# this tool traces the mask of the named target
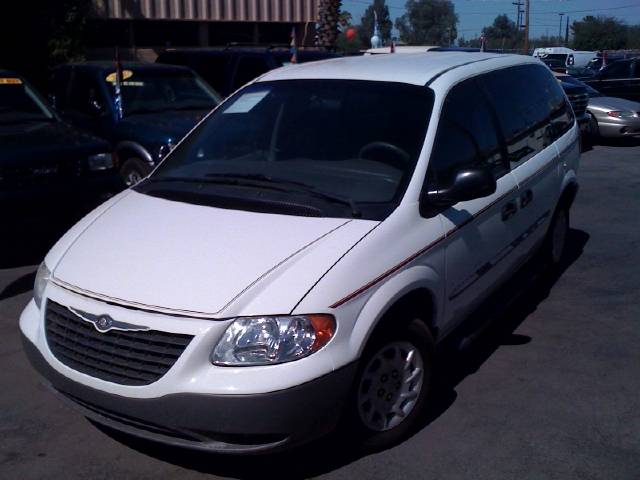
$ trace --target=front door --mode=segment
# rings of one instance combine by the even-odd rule
[[[487,197],[461,202],[442,210],[440,214],[445,233],[445,303],[447,309],[441,329],[445,332],[451,329],[507,275],[512,265],[512,259],[509,255],[509,246],[513,240],[515,231],[512,226],[517,209],[516,201],[518,192],[500,141],[495,117],[475,78],[461,82],[452,88],[445,99],[429,164],[426,189],[443,188],[451,183],[456,172],[466,168],[482,167],[491,171],[496,179],[497,187],[496,192]]]

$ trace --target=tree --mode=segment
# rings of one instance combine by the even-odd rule
[[[586,16],[582,21],[574,21],[571,27],[573,34],[573,38],[572,47],[577,50],[585,50],[592,51],[609,49],[613,50],[626,48],[627,43],[628,27],[622,22],[613,17],[601,16]]]
[[[396,27],[399,31],[402,41],[411,44],[434,45],[452,45],[457,36],[457,29],[458,17],[455,11],[453,3],[449,0],[407,0],[405,7],[407,12],[396,20]]]
[[[338,27],[340,19],[340,14],[341,0],[318,0],[318,16],[317,45],[333,49],[335,47],[339,32]]]
[[[370,40],[374,32],[374,11],[377,13],[380,30],[382,38],[384,44],[388,43],[391,39],[391,32],[393,27],[393,23],[390,17],[389,9],[385,0],[374,0],[373,4],[368,7],[361,18],[361,22],[358,28],[358,32],[360,39],[360,44],[363,46],[370,47]]]
[[[631,49],[640,49],[640,25],[635,25],[627,27],[627,43],[626,48]]]
[[[511,49],[519,48],[522,44],[523,34],[517,28],[514,22],[510,20],[506,14],[502,14],[495,18],[492,25],[483,29],[486,40],[486,48]]]
[[[91,12],[92,4],[90,0],[32,0],[28,2],[21,1],[9,2],[6,6],[9,11],[0,15],[0,60],[4,68],[18,71],[42,88],[48,76],[48,69],[61,62],[82,59],[84,54],[84,42],[87,29],[87,19]]]
[[[352,14],[345,10],[340,13],[339,20],[339,27],[340,31],[336,43],[336,47],[337,51],[348,54],[356,54],[360,49],[360,41],[357,33],[357,29],[352,25]]]

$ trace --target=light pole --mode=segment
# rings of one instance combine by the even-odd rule
[[[559,19],[560,17],[559,26],[559,31],[558,40],[561,45],[562,41],[562,19],[565,14],[563,13],[559,13]]]

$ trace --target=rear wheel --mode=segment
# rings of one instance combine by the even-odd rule
[[[543,253],[546,261],[553,267],[558,266],[563,259],[570,225],[569,209],[565,206],[559,206],[556,211],[552,220],[551,225],[548,231],[543,248]]]
[[[137,158],[130,158],[124,162],[120,170],[121,175],[125,183],[129,187],[134,186],[150,173],[151,169],[148,164]]]
[[[412,430],[424,411],[428,395],[432,369],[433,341],[429,330],[423,321],[417,318],[406,322],[397,322],[406,325],[398,331],[387,329],[374,335],[361,360],[352,399],[351,421],[362,445],[366,448],[377,449],[389,447],[404,439]]]

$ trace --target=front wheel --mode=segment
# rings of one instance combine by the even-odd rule
[[[352,415],[352,423],[362,445],[366,448],[377,449],[389,447],[404,439],[411,431],[424,411],[428,395],[432,369],[433,341],[428,328],[422,320],[416,319],[409,321],[406,327],[395,333],[386,329],[383,334],[375,335],[362,358],[354,389]]]
[[[124,162],[120,170],[120,173],[127,187],[133,186],[140,182],[145,177],[149,174],[151,170],[148,164],[137,158],[130,158]]]

